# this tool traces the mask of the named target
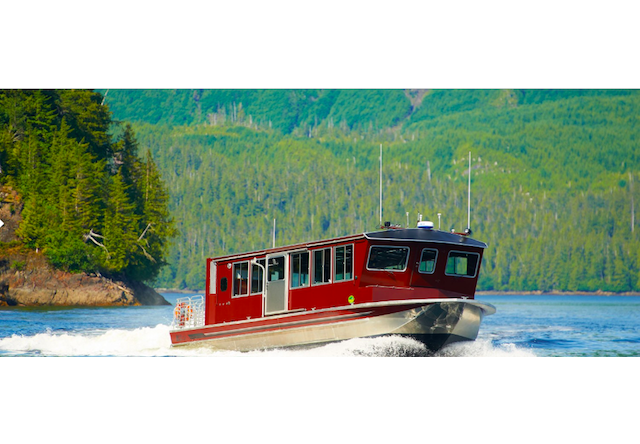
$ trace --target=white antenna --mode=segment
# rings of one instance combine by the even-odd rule
[[[471,230],[470,229],[470,205],[471,175],[471,152],[469,152],[469,168],[468,189],[468,216],[467,229]]]
[[[382,144],[380,144],[380,155],[379,159],[380,163],[380,175],[379,186],[380,202],[379,206],[380,220],[380,226],[382,226]]]
[[[276,234],[276,220],[274,217],[273,222],[273,236],[272,247],[275,248]]]
[[[107,89],[105,93],[101,102],[101,106],[104,105],[105,100],[107,95],[109,91],[109,89]]]

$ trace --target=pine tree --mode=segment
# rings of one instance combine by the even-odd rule
[[[617,248],[613,253],[614,257],[612,262],[611,281],[609,288],[610,291],[618,292],[631,291],[630,277],[624,260],[622,256],[622,252]]]
[[[77,221],[73,212],[73,208],[71,195],[72,179],[72,171],[75,160],[74,154],[77,154],[77,148],[78,142],[69,138],[70,129],[63,118],[60,128],[54,135],[50,149],[49,161],[50,167],[46,183],[47,185],[45,196],[56,209],[56,218],[51,225],[58,227],[59,226],[69,228],[69,224],[73,224]],[[84,148],[80,146],[80,151]]]
[[[113,145],[112,172],[119,171],[128,190],[129,197],[132,202],[140,203],[135,183],[139,178],[141,168],[140,161],[137,156],[138,150],[138,144],[131,126],[128,122],[124,129],[123,134],[118,142]]]
[[[147,149],[141,173],[137,183],[138,189],[137,194],[142,200],[142,208],[141,223],[138,227],[142,229],[137,242],[147,261],[147,267],[140,267],[140,271],[144,271],[145,279],[155,278],[161,266],[166,264],[167,245],[166,241],[177,234],[173,221],[168,210],[169,196],[164,186],[159,172],[149,149]]]
[[[65,117],[72,130],[71,134],[74,139],[88,144],[88,151],[98,160],[106,160],[111,153],[111,139],[109,133],[112,124],[110,111],[107,106],[102,104],[102,95],[96,92],[84,90],[57,90],[53,94],[60,116]]]
[[[55,212],[49,216],[49,228],[45,237],[47,247],[45,253],[54,266],[70,271],[89,270],[96,267],[96,244],[86,242],[86,236],[93,228],[99,229],[101,218],[97,217],[100,209],[98,189],[100,177],[104,175],[104,168],[92,162],[93,158],[88,152],[86,143],[81,143],[69,137],[70,129],[63,118],[59,131],[55,135],[51,150],[51,168],[46,196]]]
[[[137,249],[136,245],[137,239],[136,233],[138,224],[138,218],[135,213],[135,205],[129,201],[128,188],[125,183],[120,170],[110,178],[108,190],[109,194],[104,216],[104,244],[105,250],[101,258],[106,269],[116,273],[123,272],[132,263],[136,263]]]

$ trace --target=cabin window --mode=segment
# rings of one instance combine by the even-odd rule
[[[348,280],[352,279],[353,273],[353,245],[348,245],[344,246],[335,247],[335,281],[339,281]]]
[[[228,285],[228,281],[226,277],[223,277],[220,282],[220,288],[221,292],[223,292],[227,290]]]
[[[456,251],[451,251],[448,257],[445,272],[446,275],[469,277],[475,277],[477,272],[477,268],[479,261],[479,253],[471,253]]]
[[[268,280],[269,282],[273,281],[284,280],[285,264],[285,259],[283,255],[278,257],[270,258],[269,263]]]
[[[437,256],[437,250],[433,249],[423,249],[420,260],[419,267],[419,272],[421,273],[432,274],[435,269],[436,260]]]
[[[249,269],[248,262],[241,262],[233,264],[233,296],[244,296],[248,295],[248,277]]]
[[[304,287],[309,285],[309,255],[308,251],[303,253],[295,253],[290,255],[291,265],[291,283],[290,281],[291,288],[295,288]]]
[[[313,267],[314,271],[313,278],[313,284],[320,284],[327,283],[331,282],[331,248],[325,248],[327,249],[315,250],[313,253]]]
[[[409,252],[409,247],[376,246],[372,246],[370,250],[369,257],[367,265],[367,269],[374,270],[386,270],[405,271]]]
[[[264,259],[259,259],[257,263],[263,266],[261,267],[256,264],[252,264],[251,271],[251,294],[258,294],[263,292],[264,272],[262,267],[264,267],[266,263]]]

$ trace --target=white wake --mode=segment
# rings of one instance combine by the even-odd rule
[[[294,349],[281,349],[249,352],[215,351],[204,346],[196,348],[171,347],[168,325],[158,325],[154,327],[146,327],[129,330],[124,329],[98,330],[83,332],[48,332],[27,336],[14,334],[10,337],[0,339],[0,354],[7,356],[132,356],[140,357],[159,356],[197,356],[274,357],[281,356],[298,357],[417,357],[424,356],[447,357],[521,357],[536,356],[532,352],[509,344],[495,347],[489,340],[481,339],[471,342],[453,344],[434,354],[430,352],[420,343],[412,339],[394,336],[374,338],[359,338],[312,348]]]

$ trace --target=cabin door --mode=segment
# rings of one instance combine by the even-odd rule
[[[265,302],[265,315],[281,312],[287,310],[287,287],[286,289],[288,265],[286,264],[287,260],[287,255],[274,255],[272,256],[267,256],[267,280]]]

